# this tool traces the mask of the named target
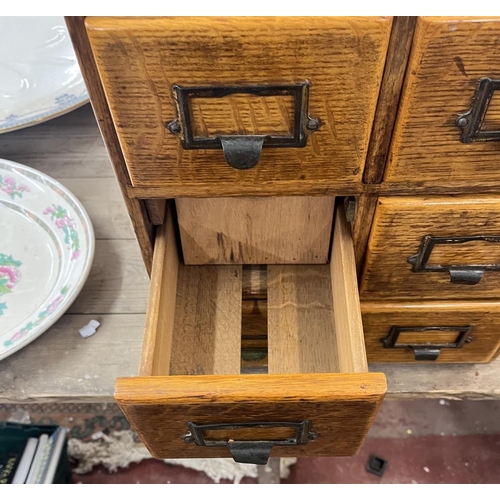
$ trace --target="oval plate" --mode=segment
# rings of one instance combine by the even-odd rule
[[[31,126],[64,114],[88,102],[88,95],[69,36],[63,17],[0,17],[0,133],[6,132]]]
[[[9,356],[37,338],[61,317],[79,294],[89,274],[94,256],[95,242],[91,220],[83,207],[73,194],[58,182],[37,170],[10,161],[0,160],[0,359]]]

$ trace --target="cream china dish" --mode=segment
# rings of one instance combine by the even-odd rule
[[[89,216],[77,198],[57,181],[34,169],[6,160],[0,160],[0,359],[7,357],[37,338],[62,316],[80,292],[89,274],[93,260],[95,244],[93,229]]]
[[[63,17],[0,17],[0,134],[37,124],[68,112],[88,102],[88,94],[72,46]]]

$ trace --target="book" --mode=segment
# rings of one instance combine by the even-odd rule
[[[42,434],[38,437],[39,441],[37,449],[25,484],[35,484],[35,480],[38,474],[46,448],[48,444],[49,438],[49,434]]]
[[[0,450],[0,484],[8,484],[12,483],[13,478],[22,456],[25,447],[25,443],[15,442],[8,449],[4,449]]]
[[[12,481],[12,484],[24,484],[27,478],[38,444],[38,438],[30,437],[27,441],[20,461]]]
[[[69,429],[51,425],[37,425],[8,422],[0,422],[0,484],[13,483],[16,476],[16,483],[24,482],[27,484],[48,482],[61,484],[71,482],[71,470],[67,455],[66,445]],[[31,447],[31,460],[28,453]]]
[[[52,484],[54,479],[59,462],[67,435],[68,429],[64,427],[59,427],[52,436],[54,436],[50,458],[43,477],[43,484]]]
[[[46,445],[41,457],[39,466],[36,474],[34,480],[34,484],[42,484],[47,470],[54,444],[58,434],[59,428],[57,428],[49,437]]]

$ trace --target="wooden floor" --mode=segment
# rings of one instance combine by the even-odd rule
[[[30,166],[48,174],[67,186],[83,203],[93,221],[96,237],[96,253],[91,274],[83,290],[68,312],[49,330],[21,351],[0,362],[0,403],[33,402],[112,402],[115,379],[119,376],[131,376],[137,373],[148,294],[149,282],[124,204],[91,110],[88,105],[67,115],[37,126],[0,136],[0,157]],[[500,359],[488,365],[370,365],[371,371],[382,371],[387,374],[390,398],[447,398],[500,399]],[[93,337],[83,340],[77,331],[91,319],[97,319],[102,325]]]

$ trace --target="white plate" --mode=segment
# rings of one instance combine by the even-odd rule
[[[93,229],[89,216],[74,195],[58,182],[37,170],[12,162],[0,159],[0,359],[9,356],[37,338],[62,316],[80,292],[89,274],[93,260],[95,244]]]
[[[0,134],[37,124],[68,112],[88,102],[88,96],[63,17],[0,17]]]

